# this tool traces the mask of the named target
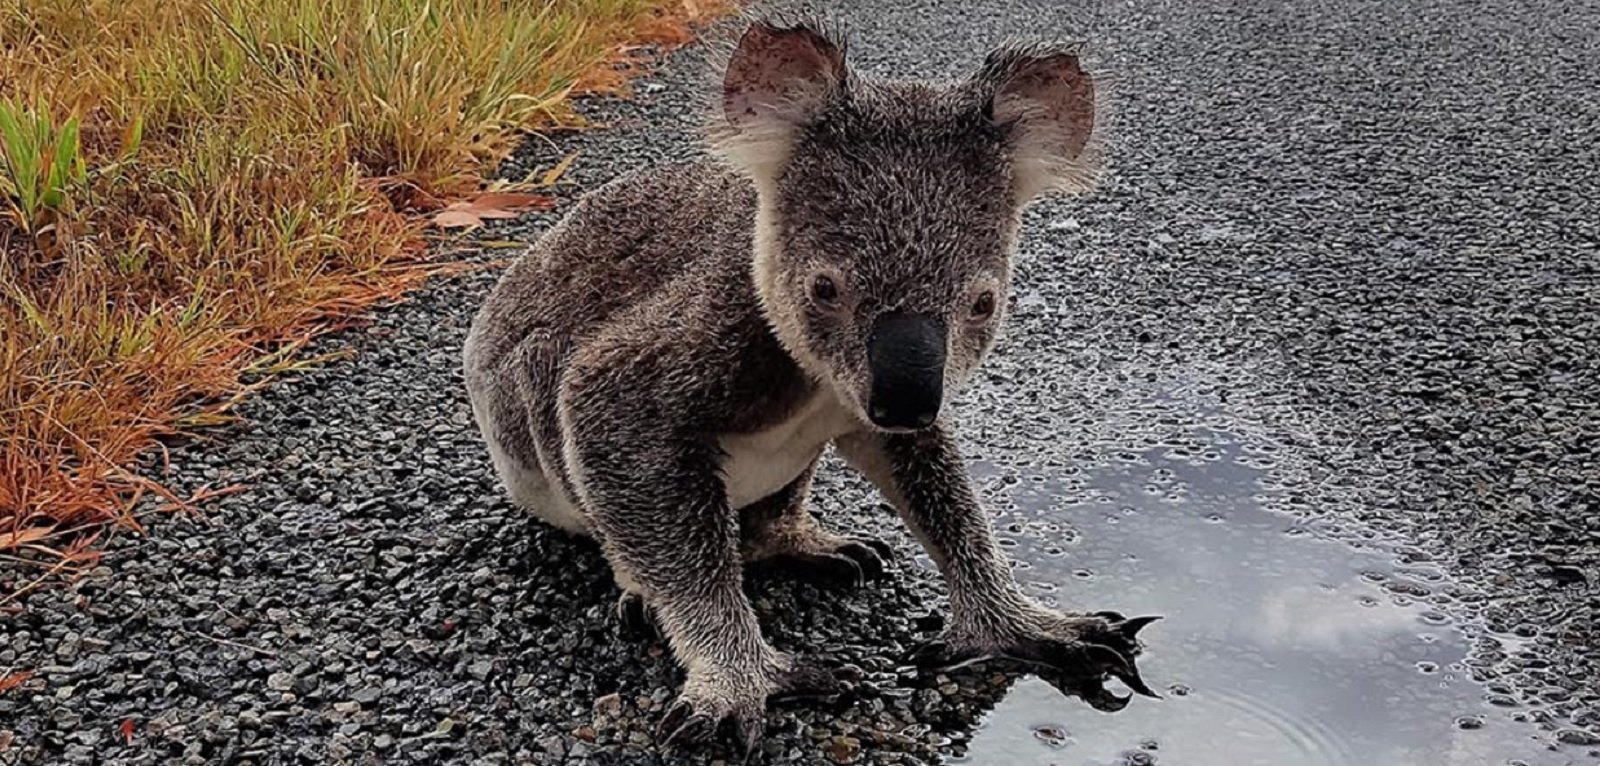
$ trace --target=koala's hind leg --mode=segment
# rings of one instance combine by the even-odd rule
[[[806,510],[806,502],[818,462],[814,460],[807,470],[780,491],[741,510],[741,547],[744,560],[754,566],[799,572],[825,581],[857,586],[866,580],[881,576],[891,552],[889,547],[880,541],[868,538],[842,536],[827,529]]]
[[[548,462],[541,454],[540,444],[560,445],[559,427],[554,409],[553,370],[561,349],[532,337],[496,365],[482,373],[469,368],[467,376],[472,412],[487,445],[493,467],[512,501],[549,524],[572,533],[589,535],[589,523],[571,500],[565,485],[547,471]]]

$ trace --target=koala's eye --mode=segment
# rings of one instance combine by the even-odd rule
[[[825,275],[818,275],[813,278],[811,286],[811,293],[815,300],[823,304],[830,304],[838,298],[838,289],[833,279]]]
[[[986,320],[992,316],[995,310],[995,294],[990,291],[985,291],[977,296],[971,308],[970,318],[974,321],[980,322]]]

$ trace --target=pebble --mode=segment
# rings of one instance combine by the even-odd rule
[[[1590,731],[1572,728],[1566,728],[1557,732],[1556,737],[1557,741],[1565,744],[1579,746],[1593,746],[1600,745],[1600,735]]]
[[[855,737],[842,736],[830,739],[824,747],[824,751],[829,759],[835,764],[849,764],[856,763],[861,753],[861,741]]]

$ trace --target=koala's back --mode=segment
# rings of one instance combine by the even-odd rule
[[[746,179],[711,161],[660,167],[623,176],[583,196],[568,215],[510,267],[479,312],[467,349],[468,377],[491,370],[529,335],[548,335],[576,345],[613,316],[650,301],[666,298],[683,306],[703,300],[738,298],[698,294],[701,288],[747,283],[749,252],[756,194]],[[662,291],[681,292],[667,298]]]
[[[475,319],[464,350],[465,376],[475,415],[497,469],[514,501],[555,525],[580,533],[589,531],[565,457],[559,402],[563,376],[580,360],[604,355],[621,341],[639,348],[660,347],[690,331],[696,337],[693,369],[658,369],[650,377],[692,378],[712,369],[732,379],[731,387],[745,391],[772,391],[772,375],[787,382],[780,350],[768,334],[750,274],[750,253],[756,198],[749,180],[708,161],[659,168],[622,177],[588,194],[505,273]],[[742,414],[732,402],[708,402],[685,390],[671,409],[699,413],[713,432]],[[635,382],[616,380],[611,384],[626,388]]]

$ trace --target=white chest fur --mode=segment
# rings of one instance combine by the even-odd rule
[[[859,427],[855,419],[830,392],[820,392],[786,420],[758,432],[724,435],[719,442],[725,456],[722,467],[729,504],[733,509],[740,509],[773,494],[794,480],[815,460],[830,441]]]

